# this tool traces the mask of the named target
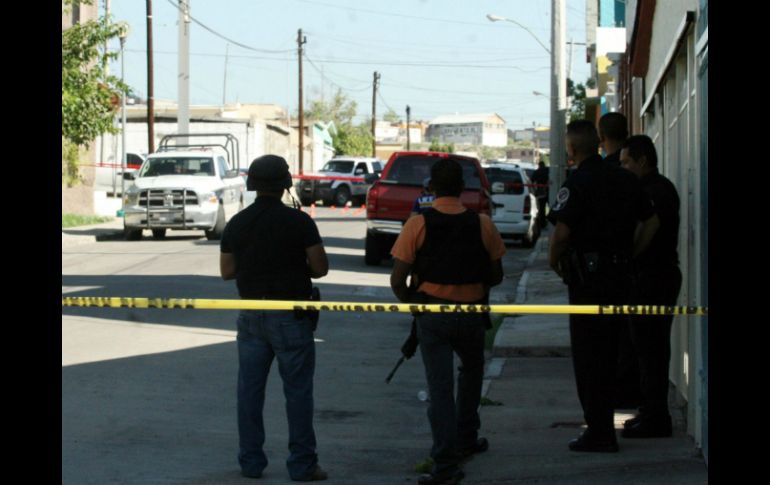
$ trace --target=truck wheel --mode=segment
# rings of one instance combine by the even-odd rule
[[[355,196],[351,198],[352,202],[352,204],[356,207],[360,207],[360,206],[365,204],[366,199],[365,195],[361,195],[359,196]]]
[[[220,240],[226,224],[225,217],[224,208],[220,203],[218,210],[217,218],[216,223],[213,229],[205,231],[206,238],[209,240]]]
[[[350,189],[346,185],[342,185],[336,189],[333,199],[335,204],[339,207],[344,207],[350,199],[351,197]]]
[[[365,245],[365,264],[369,266],[379,266],[382,259],[382,245],[380,240],[374,235],[367,231]]]
[[[124,228],[124,236],[126,240],[131,241],[136,241],[141,240],[142,236],[142,230],[140,229],[132,229]]]
[[[163,228],[159,229],[152,229],[153,239],[157,240],[161,240],[165,238],[166,234],[166,228]]]
[[[307,207],[311,205],[314,201],[310,198],[302,197],[300,197],[300,202],[302,205],[303,206]]]

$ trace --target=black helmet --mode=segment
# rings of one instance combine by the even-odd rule
[[[247,190],[252,191],[276,191],[280,192],[291,187],[292,181],[287,162],[282,157],[268,154],[257,158],[251,163],[248,173],[246,184]]]

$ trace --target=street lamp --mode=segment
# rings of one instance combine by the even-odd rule
[[[121,106],[122,139],[121,164],[122,168],[121,175],[121,199],[123,202],[121,213],[124,208],[125,194],[125,180],[124,175],[127,167],[126,152],[126,98],[127,94],[127,90],[123,92]],[[130,29],[127,22],[121,22],[119,33],[120,46],[121,68],[121,82],[124,83],[124,49],[125,41]]]
[[[492,14],[487,14],[486,16],[489,20],[493,22],[500,21],[507,21],[513,23],[526,31],[550,54],[551,50],[527,27],[514,20],[504,17]]]
[[[566,82],[565,78],[566,66],[564,62],[564,39],[566,35],[566,7],[565,0],[551,0],[552,7],[551,50],[547,47],[536,35],[525,26],[513,20],[497,15],[487,14],[487,19],[493,22],[503,20],[513,23],[527,31],[551,56],[551,94],[550,99],[551,109],[550,132],[551,162],[549,178],[556,187],[560,187],[563,179],[562,169],[566,164],[565,140],[563,138],[566,132],[565,124],[567,111],[566,104]],[[553,190],[550,203],[553,204],[557,191]]]

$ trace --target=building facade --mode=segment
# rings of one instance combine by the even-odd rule
[[[426,141],[429,142],[435,139],[442,144],[452,143],[457,146],[470,145],[497,147],[503,147],[507,145],[507,132],[504,119],[495,113],[488,113],[484,114],[452,115],[440,116],[431,121],[426,132]]]

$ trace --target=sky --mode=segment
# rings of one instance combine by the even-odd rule
[[[356,123],[371,116],[373,71],[381,74],[376,118],[391,108],[404,120],[406,104],[411,107],[411,120],[429,120],[444,114],[498,113],[511,130],[550,124],[550,56],[534,36],[550,48],[551,0],[201,0],[189,0],[192,18],[190,34],[190,104],[220,105],[225,102],[279,104],[294,114],[298,107],[297,31],[301,28],[307,40],[303,62],[305,100],[328,99],[339,89],[358,104]],[[177,100],[178,4],[177,0],[154,0],[153,5],[154,95],[156,100]],[[147,92],[146,2],[138,0],[110,0],[112,20],[129,22],[130,32],[125,45],[125,81],[144,99]],[[567,0],[567,38],[585,44],[585,0]],[[590,72],[583,45],[573,45],[571,71],[574,81],[584,83]],[[509,21],[489,22],[487,13],[506,17],[526,26],[532,33]],[[110,71],[120,76],[120,62],[114,61]],[[104,14],[104,0],[99,0],[99,14]],[[109,48],[119,50],[117,39]]]

